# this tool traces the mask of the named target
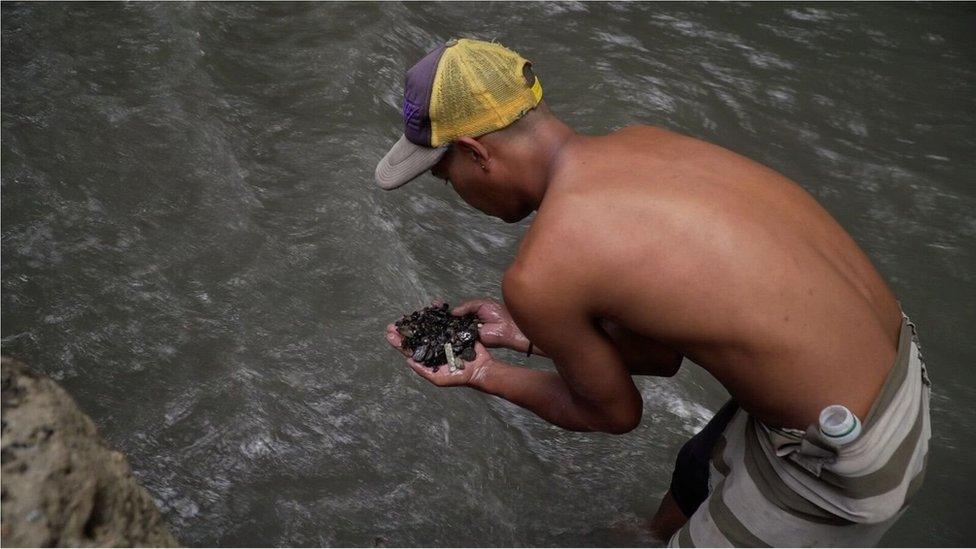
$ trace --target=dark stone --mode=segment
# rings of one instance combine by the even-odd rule
[[[478,338],[478,317],[474,314],[455,316],[450,313],[450,306],[446,303],[439,307],[432,306],[406,315],[394,324],[402,338],[402,348],[411,352],[414,360],[436,371],[438,367],[447,363],[444,345],[450,342],[455,356],[460,356],[465,360],[471,360],[476,356],[474,345]]]

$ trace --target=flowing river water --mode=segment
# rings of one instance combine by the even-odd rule
[[[191,545],[646,545],[636,525],[654,510],[668,483],[676,450],[728,397],[722,388],[691,363],[674,379],[639,379],[646,407],[642,426],[625,436],[565,432],[504,401],[465,389],[435,389],[410,371],[382,337],[387,323],[433,299],[499,296],[499,281],[531,219],[512,225],[482,216],[429,175],[397,192],[383,193],[372,182],[373,167],[399,133],[403,71],[437,43],[454,36],[496,39],[532,60],[552,110],[582,133],[603,133],[634,123],[659,125],[725,146],[779,170],[813,193],[867,251],[918,326],[934,386],[932,451],[925,486],[906,514],[882,541],[889,546],[976,544],[976,474],[976,411],[976,11],[972,4],[774,4],[352,3],[280,4],[200,3],[2,4],[2,12],[2,349],[61,382],[129,460],[182,541]]]

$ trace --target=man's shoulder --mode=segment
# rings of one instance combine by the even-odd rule
[[[662,127],[658,126],[643,124],[631,124],[619,128],[608,135],[627,136],[664,136],[670,134],[677,135]]]
[[[572,190],[559,196],[547,197],[546,203],[539,209],[520,246],[515,263],[525,265],[548,264],[558,265],[564,261],[572,260],[576,251],[586,249],[592,242],[598,232],[598,221],[592,214],[592,210],[599,207],[588,195],[588,190]]]
[[[703,157],[723,156],[735,153],[714,143],[659,126],[641,125],[631,125],[619,129],[597,140],[593,152],[597,154],[613,156],[615,152],[665,160],[671,163],[690,157],[699,160]]]
[[[563,270],[574,261],[575,252],[585,246],[585,241],[588,237],[585,230],[572,222],[574,216],[571,206],[560,204],[545,212],[540,212],[533,221],[531,226],[524,236],[514,260],[509,269],[525,273],[545,273]]]
[[[661,127],[641,124],[634,124],[621,127],[602,135],[590,136],[582,142],[576,156],[605,155],[608,149],[612,149],[637,142],[646,143],[650,141],[658,141],[685,137]]]
[[[586,213],[587,201],[568,198],[549,205],[547,209],[537,215],[519,247],[516,257],[506,272],[503,281],[503,291],[508,299],[517,295],[534,299],[546,296],[557,296],[560,301],[583,302],[586,293],[578,290],[591,286],[599,275],[600,255],[597,251],[601,231],[594,216]]]
[[[553,175],[555,182],[567,186],[605,179],[609,176],[618,178],[636,173],[648,173],[648,167],[665,163],[672,169],[681,164],[681,160],[691,157],[699,158],[715,154],[718,148],[710,143],[657,126],[643,125],[628,125],[604,135],[586,137],[578,142]]]
[[[659,126],[640,124],[634,124],[622,127],[608,134],[604,137],[607,142],[637,142],[643,144],[650,142],[668,142],[694,140],[694,139],[684,135]]]

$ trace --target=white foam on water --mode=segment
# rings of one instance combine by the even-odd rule
[[[624,34],[619,34],[608,32],[598,31],[594,35],[600,39],[616,46],[621,46],[630,49],[647,53],[648,51],[641,43],[639,40],[632,36]]]

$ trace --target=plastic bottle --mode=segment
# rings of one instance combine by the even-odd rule
[[[861,424],[856,415],[843,405],[831,405],[822,410],[819,417],[819,427],[822,434],[830,441],[839,446],[846,444],[854,440],[860,435],[861,429]]]

